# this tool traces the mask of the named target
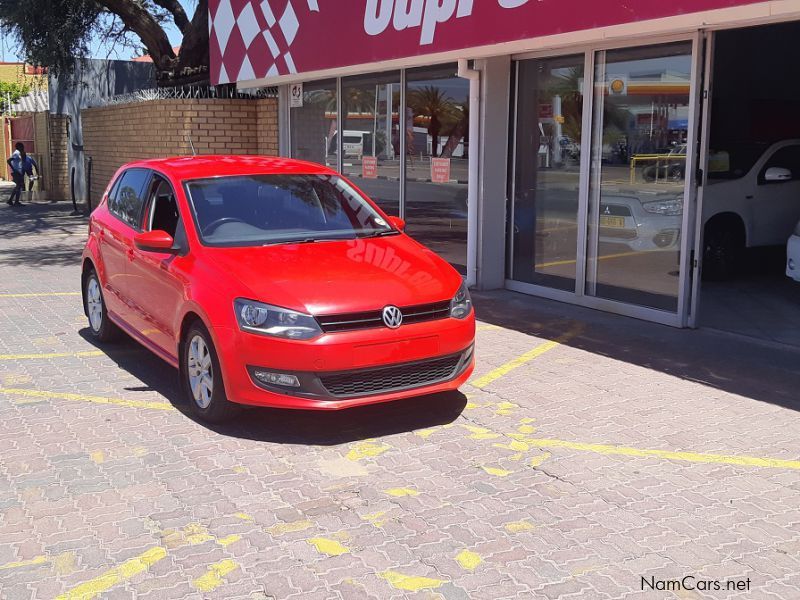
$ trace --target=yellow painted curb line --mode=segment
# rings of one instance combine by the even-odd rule
[[[0,388],[0,393],[9,396],[20,396],[47,399],[58,399],[72,401],[78,401],[127,407],[132,408],[142,408],[171,411],[176,409],[173,405],[165,402],[157,402],[119,399],[106,397],[56,392],[44,391],[22,388]]]

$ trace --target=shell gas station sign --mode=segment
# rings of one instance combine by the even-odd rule
[[[643,0],[482,0],[264,0],[209,0],[210,52],[211,82],[216,83],[261,80],[265,83],[279,83],[282,77],[314,72],[318,74],[335,69],[499,44],[533,38],[758,3],[763,0],[674,0],[670,2]]]

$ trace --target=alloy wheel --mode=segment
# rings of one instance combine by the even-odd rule
[[[93,276],[89,278],[87,286],[87,307],[90,326],[94,332],[99,332],[103,323],[103,308],[100,287],[97,278]]]
[[[205,340],[199,335],[195,335],[191,340],[187,357],[187,370],[192,397],[198,406],[203,409],[207,408],[211,403],[214,390],[214,384],[211,354]]]

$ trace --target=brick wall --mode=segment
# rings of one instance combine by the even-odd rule
[[[48,124],[49,148],[49,169],[44,173],[45,182],[51,199],[60,200],[66,200],[71,199],[71,192],[69,172],[68,168],[69,144],[68,128],[70,119],[69,115],[60,115],[50,114]]]
[[[277,98],[257,100],[229,99],[159,100],[86,109],[81,112],[85,157],[92,157],[91,201],[96,203],[115,171],[122,165],[133,160],[192,154],[186,135],[190,134],[197,154],[255,154],[278,155],[278,141]]]

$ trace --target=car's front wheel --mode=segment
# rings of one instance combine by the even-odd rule
[[[88,317],[90,334],[97,340],[101,342],[111,341],[117,337],[119,332],[118,328],[109,319],[102,292],[102,287],[100,283],[99,278],[95,270],[91,268],[84,279],[84,297],[85,311]]]
[[[183,384],[192,412],[201,420],[213,423],[223,422],[235,416],[239,411],[239,407],[227,399],[218,357],[209,333],[201,323],[196,322],[189,329],[183,340],[181,373]]]

